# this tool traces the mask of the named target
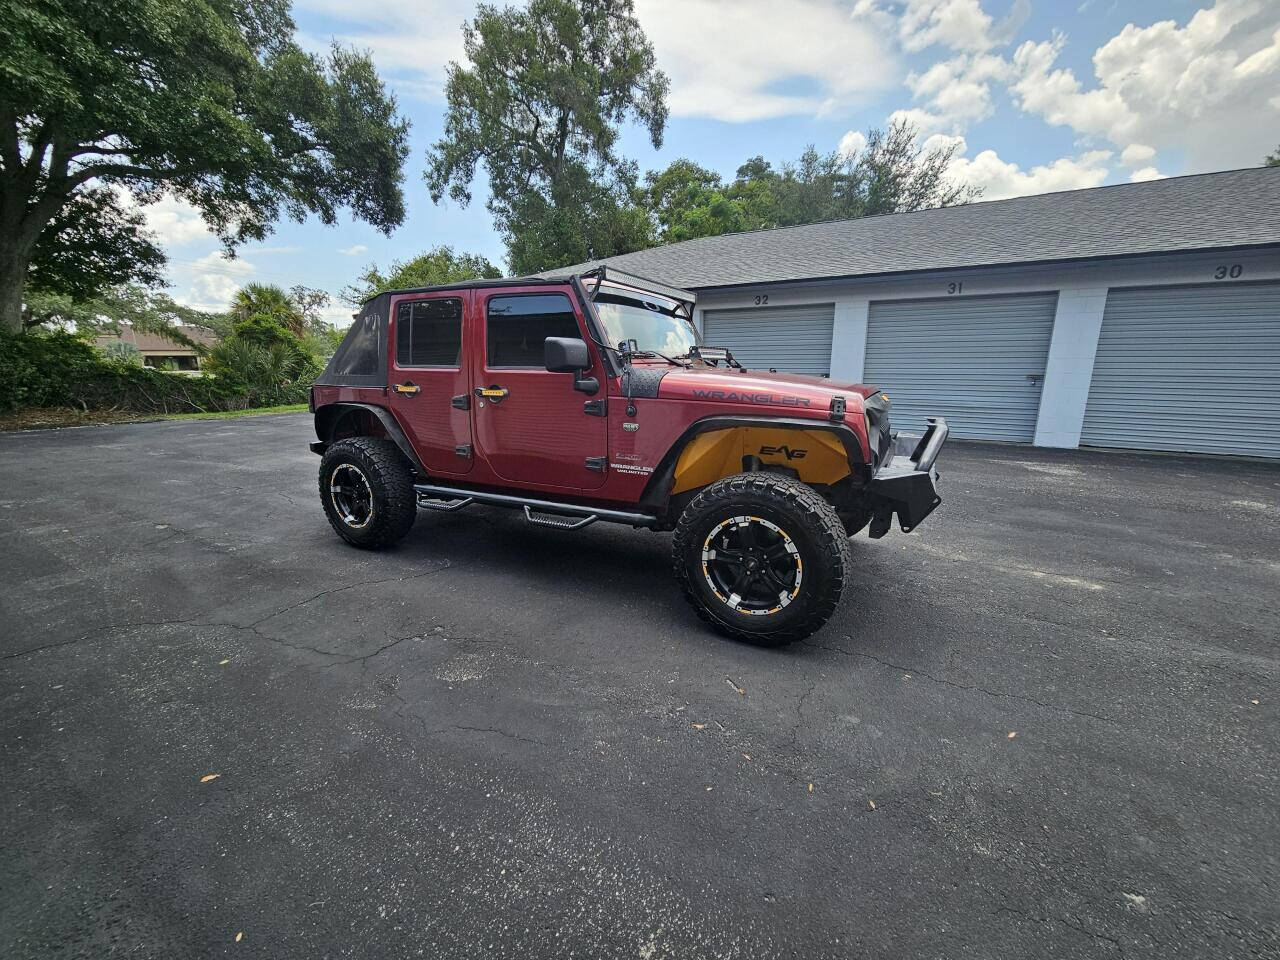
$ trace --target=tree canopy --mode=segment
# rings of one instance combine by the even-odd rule
[[[167,259],[146,229],[143,214],[137,210],[126,210],[112,191],[99,187],[85,187],[73,192],[37,239],[27,274],[27,287],[34,292],[63,294],[79,301],[94,300],[110,288],[129,283],[153,287],[161,284]]]
[[[512,273],[529,273],[595,257],[609,256],[648,245],[652,239],[647,217],[630,203],[639,170],[616,152],[620,124],[629,119],[642,124],[655,148],[661,146],[667,114],[668,78],[657,68],[653,49],[636,18],[632,0],[531,0],[526,9],[479,5],[474,20],[463,26],[467,65],[449,64],[446,91],[448,106],[444,135],[430,150],[425,178],[434,202],[447,196],[463,205],[470,203],[472,182],[481,164],[487,173],[491,192],[488,206],[507,245]]]
[[[144,204],[170,192],[194,205],[228,247],[265,236],[282,214],[301,220],[310,214],[329,225],[343,209],[387,232],[403,221],[402,166],[406,155],[407,125],[365,54],[334,46],[323,56],[303,51],[294,40],[288,0],[100,0],[94,4],[0,0],[0,243],[0,328],[19,329],[23,288],[37,245],[69,204],[87,188],[126,185]],[[128,226],[114,234],[117,245],[128,244]],[[134,261],[145,251],[134,245]]]
[[[917,145],[917,131],[908,123],[898,122],[885,131],[871,129],[865,147],[856,154],[820,153],[811,146],[796,161],[776,170],[763,157],[755,156],[738,168],[735,179],[726,184],[718,174],[681,157],[665,169],[648,173],[636,196],[652,217],[658,234],[663,243],[749,230],[922,209],[967,202],[978,196],[978,190],[949,180],[945,174],[956,148],[952,146],[926,150]]]
[[[374,264],[370,264],[356,282],[342,291],[342,298],[353,305],[358,305],[384,291],[456,283],[468,280],[501,277],[501,273],[492,263],[482,256],[465,253],[456,253],[448,246],[442,245],[433,248],[409,260],[393,262],[385,275]]]
[[[1274,153],[1265,158],[1264,163],[1267,166],[1280,166],[1280,146]]]

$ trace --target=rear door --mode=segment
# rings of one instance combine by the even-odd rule
[[[586,334],[585,321],[569,288],[533,287],[518,291],[475,290],[477,313],[484,339],[482,348],[472,352],[476,390],[486,389],[488,396],[475,395],[476,442],[493,471],[504,480],[584,490],[603,486],[607,453],[607,419],[603,414],[607,383],[598,352]],[[545,369],[544,345],[546,337],[572,337],[587,340],[593,365],[584,375],[598,379],[599,391],[590,395],[574,389],[574,373],[552,373]],[[594,416],[585,404],[599,400]]]
[[[416,295],[399,299],[393,307],[392,356],[389,371],[389,402],[430,474],[461,475],[469,472],[474,462],[470,416],[470,368],[463,360],[469,345],[467,325],[463,322],[464,312],[473,294],[470,290]]]

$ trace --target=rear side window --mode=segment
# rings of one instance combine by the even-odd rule
[[[424,367],[429,366],[460,367],[462,315],[462,300],[454,298],[445,298],[400,303],[397,310],[396,329],[396,364],[400,367]]]
[[[488,301],[487,320],[487,367],[492,368],[509,367],[544,368],[544,341],[549,337],[579,338],[582,334],[568,297],[563,294],[528,295],[493,297]]]
[[[329,372],[340,378],[371,376],[379,374],[384,363],[385,340],[380,335],[378,313],[368,313],[356,319],[344,340],[330,361]]]

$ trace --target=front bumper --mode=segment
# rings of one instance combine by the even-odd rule
[[[873,514],[868,534],[873,538],[883,537],[888,531],[896,512],[902,532],[910,532],[942,502],[936,488],[939,475],[935,468],[935,462],[949,434],[949,429],[944,418],[933,418],[911,454],[894,456],[878,470],[867,489],[867,498]]]

